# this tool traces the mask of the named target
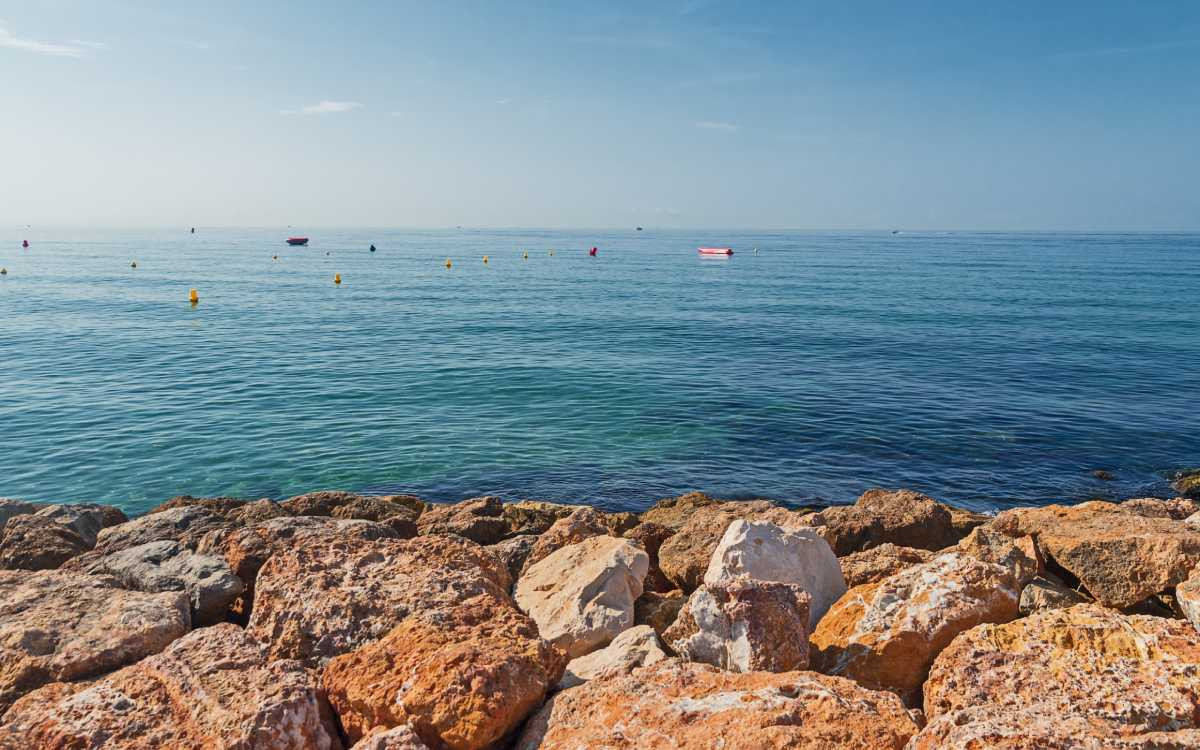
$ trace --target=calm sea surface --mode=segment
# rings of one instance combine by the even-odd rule
[[[179,493],[280,498],[312,489],[411,491],[436,501],[487,493],[634,509],[692,488],[719,495],[846,503],[871,486],[904,486],[977,508],[1066,499],[1168,495],[1168,473],[1200,462],[1200,235],[787,233],[618,231],[312,231],[306,249],[283,245],[289,230],[55,231],[0,229],[0,419],[0,495],[42,501],[101,501],[138,511]],[[738,249],[729,260],[701,260],[694,248],[715,243]],[[1095,468],[1113,471],[1115,482],[1092,478]],[[193,286],[202,299],[194,309],[186,300]]]

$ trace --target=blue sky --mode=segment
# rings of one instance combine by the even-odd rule
[[[0,224],[623,227],[1110,229],[1200,229],[1200,2],[796,2],[530,3],[6,1],[0,0]]]

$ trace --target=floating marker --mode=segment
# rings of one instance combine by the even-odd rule
[[[523,259],[526,260],[528,259],[528,253],[527,251],[523,253]]]
[[[199,296],[197,291],[195,288],[191,288],[189,296],[189,300],[192,306],[198,305],[199,300]]]
[[[137,268],[137,263],[136,261],[134,261],[130,263],[131,268]]]
[[[341,273],[335,273],[334,280],[335,285],[340,285],[342,281],[340,274]]]
[[[549,250],[549,255],[552,256],[554,255],[554,250],[552,249]]]
[[[278,260],[278,256],[277,255],[273,255],[272,258],[273,261],[277,261]]]
[[[447,268],[451,268],[452,264],[451,259],[448,258],[445,262],[445,267]]]
[[[0,276],[8,275],[6,274],[8,273],[6,268],[0,268]]]
[[[489,256],[485,255],[484,257],[483,255],[483,262],[484,264],[488,264],[489,260]]]

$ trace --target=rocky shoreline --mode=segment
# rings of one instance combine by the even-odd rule
[[[315,492],[282,501],[178,497],[135,519],[102,504],[47,505],[0,499],[0,750],[111,748],[302,748],[372,750],[646,748],[1196,748],[1200,738],[1200,482],[1177,482],[1182,497],[1015,508],[990,516],[951,507],[909,490],[871,490],[850,506],[798,511],[763,501],[721,501],[696,493],[660,501],[643,513],[607,513],[585,506],[479,497],[449,506],[411,496]]]

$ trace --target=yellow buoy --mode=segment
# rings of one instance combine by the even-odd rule
[[[527,260],[528,258],[528,253],[527,251],[523,253],[523,259]]]
[[[197,291],[194,287],[190,291],[189,297],[190,303],[194,306],[198,304],[199,300],[199,296]]]
[[[452,264],[451,259],[448,258],[445,262],[445,267],[447,268],[451,268]]]
[[[334,279],[334,283],[340,285],[341,283],[341,278],[340,273],[335,273]]]
[[[486,264],[489,262],[489,256],[485,255],[484,257],[483,255],[483,263]]]

